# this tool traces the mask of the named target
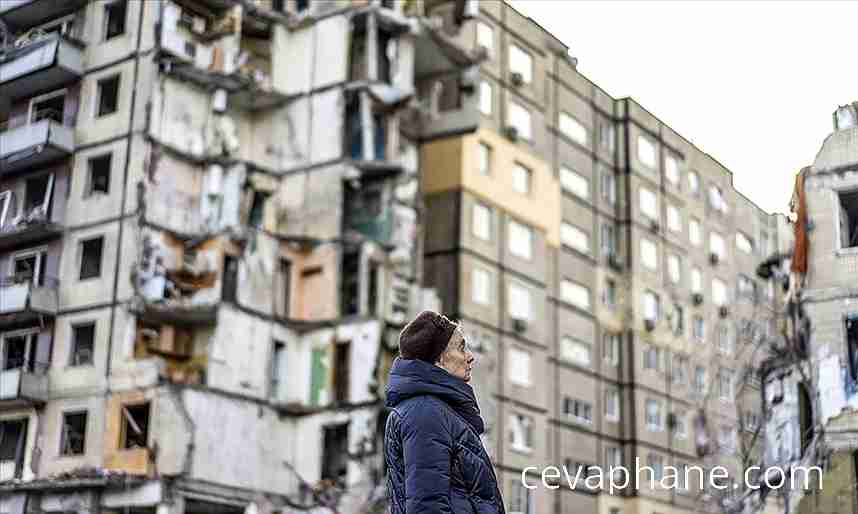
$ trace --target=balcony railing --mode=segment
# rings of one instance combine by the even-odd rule
[[[71,13],[81,8],[86,4],[87,0],[1,0],[0,5],[0,18],[13,29],[35,26],[47,21],[52,20]]]
[[[31,280],[14,277],[7,277],[0,280],[0,327],[25,322],[43,316],[54,316],[57,310],[58,302],[58,289],[59,281],[52,277],[44,277],[40,282],[34,284]]]
[[[47,367],[44,363],[30,369],[22,367],[0,371],[0,404],[13,403],[17,405],[26,405],[41,404],[47,401],[48,395],[48,376],[45,372]]]
[[[15,172],[66,157],[72,154],[75,148],[73,128],[64,125],[51,118],[47,118],[0,132],[0,176]],[[43,115],[48,116],[47,111]]]
[[[0,51],[0,97],[5,96],[12,99],[24,98],[32,96],[40,91],[53,90],[80,79],[84,71],[83,50],[79,44],[58,34],[50,34],[18,47],[6,48]]]

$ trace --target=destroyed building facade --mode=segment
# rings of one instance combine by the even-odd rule
[[[284,0],[4,0],[0,5],[0,351],[0,513],[135,511],[139,513],[361,511],[385,498],[380,457],[383,380],[395,355],[397,334],[407,319],[424,308],[441,309],[436,294],[421,284],[424,211],[420,194],[420,145],[436,131],[467,132],[477,128],[476,95],[468,81],[481,57],[453,40],[475,5],[463,0],[449,2],[459,14],[449,27],[427,17],[423,0]]]
[[[858,257],[858,152],[858,112],[854,103],[839,107],[832,115],[834,130],[825,139],[812,164],[797,172],[791,204],[792,233],[778,260],[773,260],[771,268],[782,277],[786,290],[786,313],[780,350],[764,369],[764,383],[768,424],[766,435],[766,463],[790,469],[800,466],[818,466],[823,469],[822,480],[811,481],[808,488],[792,488],[789,492],[788,512],[814,513],[819,512],[858,513],[858,423],[858,315],[855,264]]]

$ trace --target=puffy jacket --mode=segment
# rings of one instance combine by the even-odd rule
[[[492,464],[479,436],[485,430],[473,390],[467,383],[436,366],[423,361],[398,358],[393,364],[386,392],[386,404],[391,410],[385,429],[385,457],[388,473],[387,483],[391,501],[391,514],[506,514]]]

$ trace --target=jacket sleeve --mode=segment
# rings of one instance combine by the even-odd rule
[[[452,514],[450,495],[450,476],[453,445],[449,418],[424,401],[415,410],[416,416],[403,426],[402,438],[405,478],[406,514]]]

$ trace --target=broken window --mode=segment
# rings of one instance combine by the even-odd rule
[[[341,481],[345,479],[347,473],[348,455],[348,423],[324,427],[324,443],[322,459],[322,466],[321,479],[326,480]]]
[[[265,204],[269,196],[267,193],[260,191],[254,191],[249,215],[248,224],[253,227],[262,228],[264,221],[264,212]]]
[[[103,32],[105,41],[124,34],[127,14],[127,0],[118,0],[105,5],[104,10],[104,17]]]
[[[44,285],[44,275],[43,271],[47,258],[47,253],[44,249],[36,251],[27,251],[13,256],[13,265],[12,274],[16,282],[31,281],[36,285]]]
[[[88,174],[86,187],[84,193],[85,198],[95,193],[108,194],[109,190],[112,154],[107,154],[95,157],[88,160]]]
[[[333,385],[334,397],[333,399],[335,403],[345,403],[349,401],[349,395],[351,346],[349,341],[338,343],[334,345],[334,362]]]
[[[310,400],[311,405],[321,405],[327,402],[327,373],[328,367],[327,348],[313,348],[311,355],[311,367]]]
[[[238,267],[238,261],[236,257],[228,255],[224,257],[222,288],[222,301],[229,302],[236,302]]]
[[[341,315],[343,316],[360,314],[360,305],[359,301],[360,295],[359,281],[360,259],[360,253],[356,250],[347,250],[343,255],[342,261],[341,288]]]
[[[149,403],[122,406],[121,410],[122,420],[120,439],[120,448],[125,449],[144,448],[148,448],[148,439],[150,412],[150,406]]]
[[[352,35],[350,51],[350,81],[364,80],[368,79],[367,63],[366,59],[367,51],[367,36],[364,27],[356,27]]]
[[[287,368],[287,362],[286,343],[279,341],[274,341],[271,367],[270,386],[271,394],[275,399],[284,400],[284,396]]]
[[[23,369],[26,371],[32,371],[37,334],[32,332],[22,334],[4,335],[2,341],[2,370]]]
[[[277,12],[285,12],[285,0],[272,0],[272,10],[276,11]],[[307,0],[304,0],[305,4]]]
[[[309,0],[295,0],[296,10],[298,12],[302,12],[308,9],[309,7]]]
[[[86,411],[68,412],[63,414],[63,419],[61,437],[61,449],[60,454],[63,456],[72,456],[83,455],[85,452],[86,432],[87,420],[88,415]]]
[[[351,159],[360,160],[363,158],[363,140],[360,109],[360,104],[358,99],[355,95],[348,103],[346,107],[346,138],[348,155]]]
[[[854,190],[846,192],[838,192],[839,205],[840,209],[840,236],[841,248],[858,247],[858,191]]]
[[[847,348],[848,353],[850,377],[854,383],[858,382],[858,317],[853,318],[851,317],[846,320]]]
[[[376,262],[370,262],[368,276],[368,288],[367,307],[368,315],[372,316],[376,316],[378,312],[378,298],[380,270],[380,265]]]
[[[95,331],[95,322],[77,325],[72,327],[72,348],[70,362],[70,366],[80,366],[93,364],[94,341]]]
[[[42,120],[49,119],[62,124],[64,119],[65,99],[65,90],[47,94],[32,100],[30,106],[30,123],[34,123]]]
[[[813,433],[813,415],[811,398],[806,386],[802,383],[798,384],[799,415],[800,421],[800,433],[801,451],[803,455],[809,444]]]
[[[28,419],[21,419],[19,420],[8,420],[0,421],[0,482],[16,478],[20,478],[23,467]]]
[[[81,248],[80,275],[79,276],[80,280],[99,277],[101,272],[101,267],[103,248],[103,236],[90,239],[80,242]]]
[[[96,108],[96,117],[100,117],[112,114],[116,112],[118,108],[118,99],[120,80],[120,76],[116,75],[97,81]]]
[[[51,176],[52,175],[43,175],[38,177],[32,178],[26,181],[25,192],[24,210],[27,214],[35,208],[40,206],[45,202]]]
[[[281,285],[283,304],[282,313],[284,317],[289,317],[290,312],[291,292],[291,283],[292,263],[287,259],[280,259],[279,264],[280,269]]]

